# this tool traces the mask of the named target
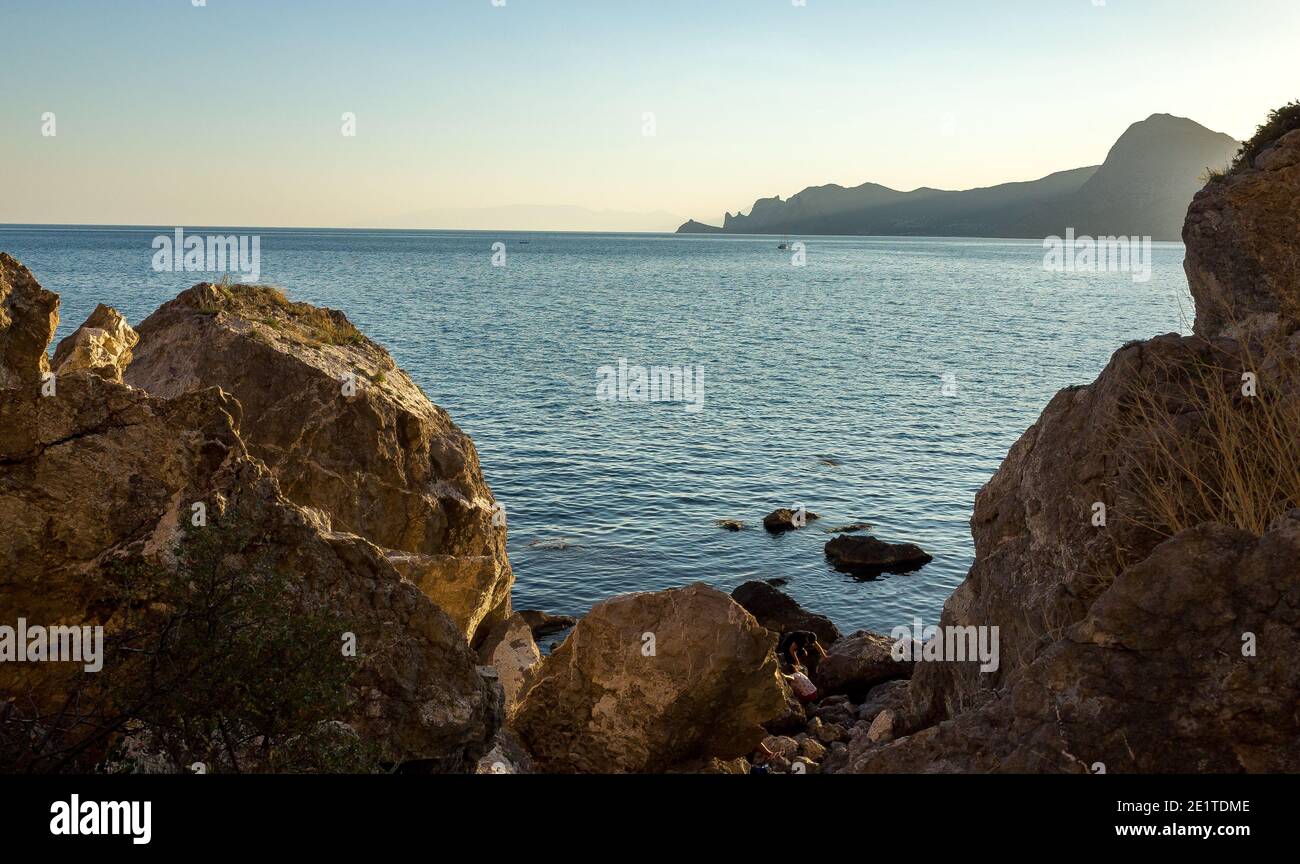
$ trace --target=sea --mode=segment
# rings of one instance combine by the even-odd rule
[[[281,286],[291,298],[345,311],[474,439],[485,476],[507,515],[515,606],[578,616],[609,596],[702,582],[728,592],[747,580],[775,580],[804,607],[829,617],[845,632],[933,622],[974,559],[969,522],[975,495],[1057,390],[1091,381],[1125,341],[1190,330],[1193,313],[1178,243],[1154,243],[1149,278],[1130,272],[1060,272],[1046,267],[1043,240],[870,237],[791,237],[792,250],[767,236],[222,228],[186,226],[185,234],[257,237],[261,282]],[[73,331],[101,301],[117,308],[134,324],[185,288],[222,274],[155,269],[158,237],[174,237],[175,227],[86,227],[0,225],[0,245],[63,298],[59,338]],[[823,554],[832,529],[860,521],[883,541],[918,543],[934,559],[913,573],[869,579],[833,570]],[[822,518],[776,537],[762,530],[762,516],[778,507],[802,507]],[[650,401],[636,367],[659,380],[690,380],[692,389]],[[716,522],[742,520],[746,529],[728,532]]]

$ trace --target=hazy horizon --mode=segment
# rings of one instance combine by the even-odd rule
[[[873,182],[897,189],[985,187],[1097,164],[1128,126],[1158,112],[1182,116],[1239,139],[1250,136],[1269,110],[1290,100],[1288,38],[1300,23],[1300,8],[1281,0],[1248,3],[1259,15],[1226,17],[1210,2],[1060,0],[1049,13],[1028,0],[987,4],[809,1],[621,3],[464,0],[439,3],[391,0],[363,7],[334,0],[261,4],[247,0],[126,0],[116,4],[3,0],[7,32],[0,158],[9,170],[0,221],[8,224],[163,225],[482,230],[669,231],[688,218],[713,223],[772,194],[786,198],[808,186]]]

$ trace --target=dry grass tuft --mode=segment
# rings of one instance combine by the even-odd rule
[[[1286,342],[1287,327],[1279,329],[1236,342],[1193,343],[1185,355],[1162,358],[1150,376],[1134,382],[1129,393],[1129,422],[1124,430],[1132,476],[1121,502],[1120,516],[1165,538],[1209,521],[1229,525],[1260,535],[1279,517],[1300,505],[1300,362]]]

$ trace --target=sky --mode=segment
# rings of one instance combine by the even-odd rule
[[[1153,113],[1172,113],[1240,138],[1248,137],[1270,109],[1300,97],[1294,57],[1300,7],[1296,0],[810,0],[639,0],[206,0],[49,0],[0,0],[0,223],[669,230],[688,217],[714,223],[761,197],[791,195],[812,184],[878,182],[898,189],[982,187],[1099,163],[1125,128]]]

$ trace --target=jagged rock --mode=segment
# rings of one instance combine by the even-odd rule
[[[807,729],[809,734],[824,744],[845,741],[848,737],[847,730],[838,724],[832,723],[825,723],[819,718],[815,718],[809,722]]]
[[[840,535],[825,544],[825,555],[837,569],[851,572],[888,573],[903,573],[915,571],[934,559],[915,544],[908,543],[898,544],[888,543],[871,536]]]
[[[895,713],[889,709],[885,709],[877,714],[871,723],[866,734],[867,740],[872,743],[887,743],[895,738]]]
[[[827,751],[826,746],[814,738],[803,736],[799,741],[799,751],[798,755],[815,762],[821,762],[825,757]]]
[[[620,596],[595,605],[556,652],[542,661],[513,724],[541,770],[556,772],[657,772],[692,758],[730,759],[750,753],[764,737],[762,724],[783,712],[787,698],[774,653],[775,637],[726,595],[701,584],[688,587]]]
[[[763,581],[749,581],[736,588],[731,595],[733,599],[748,611],[766,628],[779,634],[799,630],[814,632],[823,647],[828,647],[840,638],[840,632],[828,618],[807,611],[791,598],[776,588]]]
[[[814,521],[820,518],[817,514],[810,511],[804,511],[803,523],[798,522],[796,511],[789,508],[780,508],[770,513],[763,518],[764,528],[770,533],[777,534],[802,528],[808,522]]]
[[[786,736],[768,736],[762,740],[762,746],[774,755],[788,759],[792,759],[800,754],[800,742],[794,738]]]
[[[897,719],[904,714],[904,707],[909,704],[910,679],[897,679],[873,687],[868,693],[866,698],[857,708],[857,717],[870,724],[881,711],[891,710]]]
[[[1039,655],[1003,697],[874,752],[862,752],[848,770],[873,772],[924,771],[1096,772],[1099,762],[1108,773],[1198,772],[1295,772],[1300,769],[1300,721],[1295,712],[1300,685],[1300,669],[1292,660],[1300,646],[1300,510],[1257,539],[1240,530],[1212,524],[1191,529],[1158,546],[1143,563],[1123,571],[1091,607],[1089,615]],[[1254,656],[1246,656],[1247,633],[1255,635]]]
[[[842,639],[829,649],[814,672],[814,682],[823,694],[845,694],[859,699],[875,686],[891,680],[909,677],[912,673],[914,663],[906,660],[895,660],[891,653],[894,642],[887,637],[865,631],[860,631]]]
[[[491,749],[481,757],[475,767],[475,774],[519,775],[533,773],[532,761],[515,734],[503,726],[497,733]]]
[[[1185,269],[1196,307],[1195,333],[1212,339],[1230,325],[1262,313],[1286,313],[1293,318],[1300,317],[1300,260],[1296,241],[1297,199],[1300,195],[1300,129],[1286,134],[1256,158],[1252,166],[1208,184],[1193,199],[1182,233],[1187,249]]]
[[[568,630],[577,624],[577,619],[566,615],[556,615],[536,610],[521,610],[519,613],[532,631],[534,638],[538,639]]]
[[[151,315],[139,328],[140,341],[125,381],[158,396],[172,397],[189,390],[218,385],[238,399],[245,413],[240,431],[251,453],[268,465],[289,500],[327,515],[334,529],[358,534],[385,550],[409,555],[394,560],[460,627],[472,643],[508,614],[512,577],[506,555],[504,521],[482,476],[473,442],[396,366],[387,352],[356,330],[342,313],[291,302],[271,287],[201,285],[186,291]]]
[[[665,773],[680,774],[739,775],[746,775],[750,773],[750,763],[742,757],[730,760],[722,760],[714,757],[706,760],[696,760],[671,768]]]
[[[840,697],[846,700],[842,702],[817,704],[809,707],[809,714],[825,723],[833,723],[845,726],[852,726],[857,718],[857,713],[854,707],[845,697]]]
[[[235,430],[241,407],[232,397],[214,388],[182,394],[167,401],[95,376],[72,376],[60,382],[56,396],[13,390],[0,392],[0,519],[5,526],[0,562],[5,581],[0,619],[103,624],[111,634],[124,607],[103,567],[116,560],[147,562],[163,568],[176,568],[175,551],[197,501],[206,503],[209,530],[230,541],[218,566],[235,568],[252,559],[290,580],[304,609],[327,609],[357,637],[359,667],[351,682],[351,713],[340,718],[395,762],[418,762],[433,770],[465,770],[485,747],[497,725],[494,700],[475,672],[475,659],[455,624],[414,587],[404,583],[375,547],[355,535],[322,533],[310,517],[281,496],[276,482],[261,463],[249,457]],[[78,667],[52,663],[0,665],[0,692],[18,695],[21,704],[42,715],[57,710]]]
[[[507,716],[513,713],[530,683],[532,671],[543,659],[529,627],[522,615],[515,614],[491,629],[479,650],[479,662],[495,669],[504,694]]]
[[[46,350],[57,328],[59,317],[59,296],[41,287],[28,269],[7,253],[0,253],[0,389],[21,388],[37,384],[50,369]]]
[[[122,382],[124,371],[132,360],[132,349],[138,342],[139,336],[118,311],[100,303],[87,320],[71,335],[60,341],[54,353],[52,369],[57,376],[85,370],[111,381]]]

